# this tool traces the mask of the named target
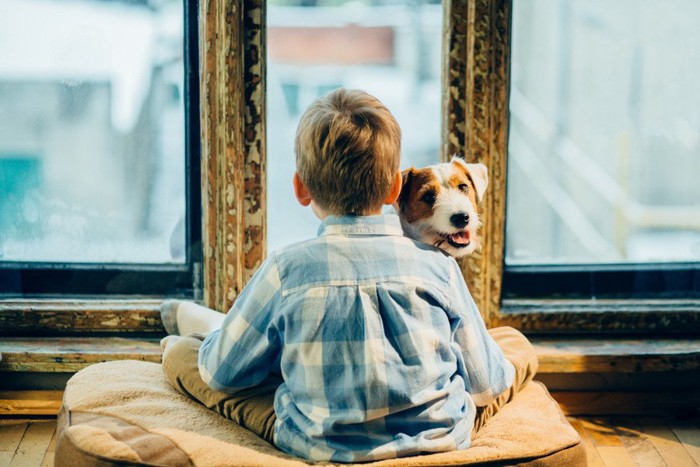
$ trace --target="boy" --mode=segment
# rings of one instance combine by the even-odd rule
[[[397,199],[402,185],[399,168],[400,130],[395,118],[379,101],[364,92],[339,89],[315,101],[300,119],[295,145],[297,168],[293,181],[296,198],[304,206],[309,206],[322,221],[318,237],[272,253],[252,278],[220,325],[214,312],[183,303],[164,306],[163,323],[182,332],[214,330],[202,343],[193,338],[166,341],[163,366],[170,381],[180,390],[259,435],[286,452],[315,461],[357,462],[468,448],[472,433],[533,376],[536,365],[531,347],[517,331],[502,328],[495,333],[501,341],[510,341],[517,372],[488,332],[465,285],[456,261],[434,247],[404,237],[397,216],[380,212]]]

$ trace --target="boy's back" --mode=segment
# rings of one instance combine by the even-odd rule
[[[287,452],[316,460],[361,461],[464,448],[469,445],[476,404],[483,406],[512,383],[513,370],[484,328],[455,261],[439,250],[403,237],[398,218],[394,215],[326,217],[317,238],[285,248],[269,257],[236,301],[221,331],[210,336],[201,347],[199,360],[202,377],[212,388],[231,392],[258,384],[271,373],[283,375],[284,381],[275,394],[275,444]]]

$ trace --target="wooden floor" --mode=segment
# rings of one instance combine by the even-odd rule
[[[53,466],[55,445],[56,419],[35,419],[31,420],[23,419],[0,419],[0,467],[43,467]]]
[[[695,414],[691,417],[641,417],[637,416],[596,418],[592,417],[569,417],[570,422],[579,433],[586,449],[590,466],[609,466],[613,467],[636,466],[657,466],[680,467],[700,465],[700,418]]]
[[[638,466],[657,466],[680,467],[700,465],[700,417],[694,415],[690,417],[605,417],[601,418],[589,417],[569,417],[569,420],[581,437],[586,448],[589,466],[609,466],[613,467]]]
[[[632,466],[655,467],[660,466],[677,467],[696,466],[700,465],[700,417],[695,414],[690,417],[575,417],[568,418],[581,436],[588,454],[589,466],[600,466],[621,467]],[[0,467],[41,467],[53,465],[55,445],[55,419],[8,419],[0,421]]]

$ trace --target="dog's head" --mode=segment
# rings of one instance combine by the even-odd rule
[[[438,247],[454,257],[461,257],[471,253],[480,246],[476,233],[480,225],[477,203],[482,197],[488,183],[487,167],[482,163],[471,164],[458,157],[453,157],[452,162],[439,164],[420,169],[411,168],[402,172],[403,182],[401,193],[394,206],[400,217],[404,232],[410,237]]]

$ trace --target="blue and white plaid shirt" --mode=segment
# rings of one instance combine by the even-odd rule
[[[202,378],[214,389],[230,393],[259,384],[270,374],[282,374],[284,381],[275,393],[275,444],[287,453],[313,460],[346,462],[365,461],[468,448],[476,407],[486,405],[511,385],[515,371],[487,332],[455,260],[434,247],[404,237],[396,214],[363,217],[328,217],[323,221],[317,238],[292,245],[271,254],[236,300],[221,329],[205,339],[198,358]]]

